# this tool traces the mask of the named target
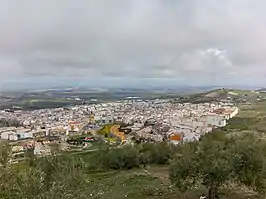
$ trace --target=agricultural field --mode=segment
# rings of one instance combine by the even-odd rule
[[[262,101],[258,102],[249,104],[239,104],[238,106],[240,110],[238,116],[237,114],[234,118],[230,119],[227,126],[221,129],[222,130],[228,133],[256,133],[261,134],[263,135],[266,130],[266,101]]]

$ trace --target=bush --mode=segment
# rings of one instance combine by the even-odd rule
[[[165,142],[161,143],[147,143],[141,144],[138,146],[139,150],[139,157],[142,162],[145,162],[145,164],[154,164],[161,165],[168,164],[170,159],[172,158],[174,151],[174,147],[171,145]]]
[[[96,152],[90,160],[91,165],[90,169],[96,168],[107,169],[121,169],[125,170],[149,165],[162,165],[169,164],[170,160],[173,156],[176,149],[177,148],[167,143],[143,143],[138,145],[132,146],[125,146],[121,148],[109,149],[104,150]]]
[[[125,169],[125,170],[133,168],[139,166],[137,150],[133,147],[131,147],[127,146],[127,147],[112,149],[108,149],[104,151],[99,152],[98,157],[96,161],[99,167],[106,169]]]

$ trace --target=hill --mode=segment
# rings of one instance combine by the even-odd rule
[[[264,98],[265,94],[258,91],[250,90],[232,89],[228,89],[220,88],[222,89],[217,89],[206,92],[199,93],[195,94],[187,95],[182,96],[179,101],[183,102],[198,103],[210,102],[219,101],[238,102],[254,102],[260,100]]]
[[[266,88],[262,88],[255,91],[262,93],[266,92]]]

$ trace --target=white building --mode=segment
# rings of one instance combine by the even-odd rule
[[[234,107],[232,113],[230,114],[230,118],[233,118],[235,116],[239,113],[239,109],[236,107]]]
[[[10,136],[13,135],[14,132],[10,131],[6,131],[6,132],[1,133],[1,139],[8,140],[9,140]]]
[[[207,118],[206,123],[208,125],[214,125],[218,127],[222,127],[226,126],[227,122],[226,124],[226,119],[220,116],[221,115],[213,114],[210,114],[206,115],[206,120]]]

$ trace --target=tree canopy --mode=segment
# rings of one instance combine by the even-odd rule
[[[87,198],[92,191],[91,183],[95,182],[90,176],[94,173],[103,173],[107,171],[120,170],[128,170],[134,168],[141,168],[156,165],[170,165],[169,176],[172,184],[178,187],[180,191],[184,192],[205,187],[208,191],[209,199],[216,198],[219,196],[219,190],[227,186],[237,185],[246,187],[264,197],[266,186],[266,141],[251,134],[247,134],[239,137],[230,137],[221,132],[204,135],[200,141],[187,143],[175,146],[167,142],[157,143],[143,143],[132,146],[126,146],[119,148],[113,148],[107,147],[95,152],[86,154],[82,156],[75,156],[67,154],[61,155],[54,153],[50,156],[37,158],[28,152],[24,154],[26,159],[22,164],[14,165],[9,163],[11,155],[9,146],[6,144],[0,147],[0,198],[15,199],[40,199],[67,198],[71,199],[80,198]]]
[[[201,185],[205,186],[208,190],[209,199],[216,198],[218,193],[218,189],[231,183],[234,183],[240,185],[244,185],[257,192],[263,194],[265,190],[266,168],[265,160],[266,156],[266,142],[252,135],[245,136],[241,138],[237,138],[227,137],[220,132],[214,134],[205,136],[200,142],[196,142],[180,146],[180,150],[173,161],[170,170],[170,179],[182,192],[192,188],[195,188]]]

